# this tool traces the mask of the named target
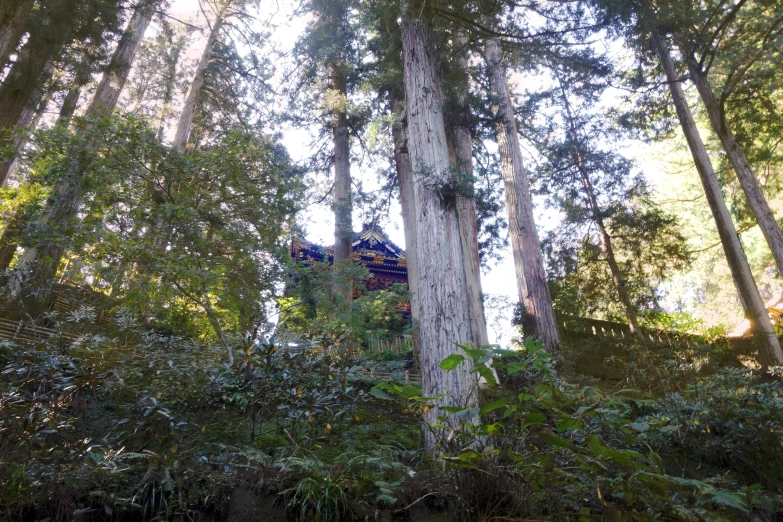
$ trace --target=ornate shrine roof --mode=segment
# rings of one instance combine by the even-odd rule
[[[396,279],[403,279],[407,284],[407,261],[405,251],[391,241],[379,226],[374,224],[364,225],[362,232],[353,234],[352,251],[352,258],[367,267],[371,274],[392,276]],[[325,247],[294,236],[291,247],[291,254],[294,259],[301,261],[327,262],[331,264],[333,260],[333,246]]]

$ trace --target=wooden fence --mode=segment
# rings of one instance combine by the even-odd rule
[[[595,319],[557,314],[558,326],[563,336],[594,337],[612,338],[619,341],[625,339],[633,339],[633,335],[627,324]],[[673,346],[684,346],[693,348],[710,344],[703,336],[655,329],[642,329],[641,333],[644,339],[652,343]]]

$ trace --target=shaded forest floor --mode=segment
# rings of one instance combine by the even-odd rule
[[[569,338],[563,343],[563,365],[555,371],[552,359],[529,342],[518,352],[497,354],[501,386],[482,388],[481,423],[463,423],[433,457],[422,453],[420,412],[428,405],[412,382],[405,382],[406,356],[398,353],[348,354],[336,348],[295,353],[264,344],[237,345],[238,365],[227,367],[223,350],[141,327],[129,315],[96,324],[94,314],[70,315],[69,333],[80,337],[72,346],[55,336],[44,342],[0,342],[0,517],[10,520],[517,520],[540,519],[599,520],[739,520],[776,519],[783,510],[783,451],[779,435],[783,426],[783,396],[777,376],[757,375],[742,367],[729,345],[719,343],[699,349],[638,345],[601,338]],[[369,376],[367,370],[388,376],[384,381]]]

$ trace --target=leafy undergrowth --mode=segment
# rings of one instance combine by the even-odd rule
[[[576,374],[567,363],[557,374],[548,355],[532,342],[519,351],[465,349],[465,356],[443,362],[445,369],[464,363],[493,380],[485,365],[491,356],[503,384],[482,389],[482,408],[455,408],[453,413],[466,421],[444,432],[440,451],[427,457],[421,450],[421,411],[432,404],[416,386],[401,380],[381,383],[367,375],[367,366],[388,375],[404,368],[404,357],[349,356],[339,351],[292,353],[269,343],[237,344],[237,366],[221,365],[224,350],[145,330],[124,316],[113,335],[91,335],[65,350],[56,338],[37,346],[2,344],[0,416],[0,518],[11,520],[238,520],[236,498],[269,498],[248,520],[287,516],[291,520],[426,519],[437,514],[451,520],[581,519],[644,520],[737,520],[776,516],[781,510],[780,488],[783,483],[783,452],[779,436],[783,414],[779,379],[726,364],[724,347],[711,354],[623,347],[623,359],[610,378]],[[596,348],[578,342],[564,348],[565,361],[577,360]]]

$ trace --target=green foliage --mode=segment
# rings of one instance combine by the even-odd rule
[[[391,448],[382,448],[370,455],[351,453],[341,454],[327,464],[317,459],[292,457],[284,460],[283,464],[307,475],[297,482],[295,486],[281,493],[290,497],[287,507],[296,515],[297,520],[317,522],[348,520],[356,520],[374,504],[393,506],[397,501],[393,491],[411,471],[407,466],[393,460],[395,450]]]
[[[284,150],[272,139],[238,131],[221,137],[220,141],[186,155],[160,143],[148,125],[128,115],[76,121],[77,133],[61,127],[37,134],[36,148],[28,159],[35,186],[52,188],[72,175],[70,158],[75,154],[89,156],[82,163],[88,166],[81,189],[83,202],[80,216],[60,224],[34,220],[25,232],[23,243],[27,248],[48,242],[64,244],[87,265],[95,287],[122,299],[130,309],[151,315],[180,329],[208,336],[211,329],[219,337],[219,328],[250,330],[263,313],[263,301],[272,295],[283,274],[281,265],[287,253],[282,243],[283,233],[298,204],[299,179]]]
[[[364,285],[369,274],[365,266],[359,265],[334,267],[326,263],[302,264],[289,265],[289,279],[285,297],[278,299],[282,335],[289,340],[327,347],[349,340],[359,346],[366,348],[380,340],[394,339],[411,332],[410,317],[402,310],[411,301],[406,285],[396,284],[386,290],[366,291]],[[343,298],[333,292],[335,285],[350,284],[359,295],[349,303],[343,302]]]
[[[530,95],[528,105],[540,112],[552,111],[548,124],[542,121],[532,130],[542,159],[537,170],[542,193],[562,217],[559,226],[548,234],[544,246],[550,268],[551,288],[556,308],[569,314],[623,321],[625,305],[638,310],[658,310],[658,288],[671,275],[687,267],[690,259],[677,219],[659,208],[652,197],[652,190],[633,162],[618,152],[626,137],[612,124],[613,114],[596,108],[608,88],[611,69],[605,58],[585,51],[578,51],[548,64],[556,85]],[[622,303],[621,294],[627,294],[628,303]]]
[[[490,386],[496,386],[486,365],[490,361],[506,387],[487,389],[481,409],[446,408],[460,421],[436,459],[454,479],[467,483],[461,494],[464,505],[485,516],[501,513],[517,515],[571,513],[585,515],[628,517],[673,517],[686,520],[725,519],[756,511],[774,512],[780,499],[772,495],[783,483],[780,461],[783,456],[778,434],[783,418],[779,403],[781,383],[737,369],[695,372],[672,364],[666,372],[672,376],[669,390],[659,388],[655,396],[631,389],[605,391],[600,388],[569,383],[556,374],[553,359],[538,342],[527,341],[522,351],[464,348],[466,356],[451,356],[440,364],[447,371],[471,359],[474,371],[486,377]],[[415,387],[381,383],[371,392],[381,400],[398,402],[403,410],[418,416],[432,402]],[[525,503],[507,501],[494,504],[491,497],[504,495],[525,495]],[[682,388],[676,375],[685,374],[688,385]]]

